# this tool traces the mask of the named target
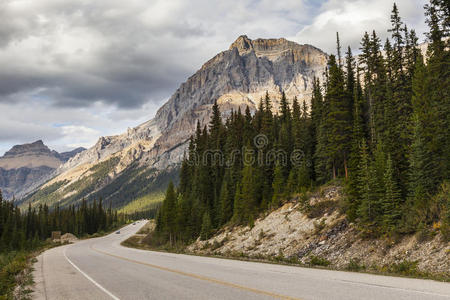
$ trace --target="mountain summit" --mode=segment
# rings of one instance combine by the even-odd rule
[[[47,200],[62,199],[61,205],[69,204],[79,201],[83,196],[89,199],[100,196],[112,202],[114,207],[122,207],[133,200],[163,189],[169,179],[177,178],[177,169],[186,149],[188,139],[194,132],[198,120],[204,126],[209,120],[212,105],[216,100],[225,117],[232,110],[249,108],[254,111],[267,91],[271,97],[274,111],[278,110],[282,90],[291,102],[294,96],[309,103],[314,77],[322,77],[326,66],[327,54],[312,45],[301,45],[283,38],[275,39],[251,39],[243,35],[237,38],[227,50],[221,52],[209,60],[180,86],[170,98],[157,112],[155,118],[117,136],[101,137],[93,147],[76,155],[56,170],[58,175],[40,189],[45,191],[29,196],[25,201],[39,202],[43,196]]]
[[[13,196],[20,197],[30,190],[40,185],[44,182],[49,179],[53,171],[64,163],[71,157],[86,149],[78,148],[69,152],[59,153],[50,149],[44,144],[42,139],[34,142],[20,145],[15,145],[0,158],[0,188],[7,199]]]
[[[218,54],[203,65],[199,70],[180,86],[168,101],[160,108],[155,117],[155,121],[164,137],[157,144],[165,151],[189,137],[193,133],[197,118],[205,125],[210,114],[211,105],[217,101],[223,112],[240,107],[244,110],[247,105],[254,111],[257,107],[260,100],[267,91],[273,100],[274,109],[278,110],[279,99],[281,98],[281,91],[285,91],[287,97],[292,100],[294,96],[301,100],[310,101],[313,77],[322,77],[326,65],[327,55],[319,49],[309,45],[301,45],[283,38],[277,39],[260,39],[252,40],[244,35],[239,37],[231,45],[229,49]]]

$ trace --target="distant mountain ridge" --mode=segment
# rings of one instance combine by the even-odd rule
[[[56,170],[57,176],[44,185],[34,194],[27,197],[22,203],[46,201],[53,204],[55,200],[62,204],[76,203],[83,197],[91,198],[101,196],[107,201],[114,201],[113,206],[119,207],[146,193],[164,189],[169,179],[176,180],[178,165],[182,158],[187,146],[187,141],[194,132],[197,121],[204,125],[209,122],[212,104],[217,101],[223,114],[227,115],[231,110],[244,109],[248,106],[252,111],[256,110],[261,98],[268,92],[272,99],[274,111],[278,111],[282,90],[291,102],[294,97],[309,102],[314,77],[322,78],[328,57],[326,53],[311,45],[301,45],[283,38],[275,39],[250,39],[244,34],[230,45],[229,49],[221,52],[209,60],[196,72],[185,81],[158,111],[153,119],[116,136],[101,137],[93,147],[74,156]],[[151,186],[157,181],[161,184],[151,189],[146,188],[132,193],[126,191],[134,188],[137,182]],[[168,180],[160,181],[160,177]]]
[[[42,140],[31,143],[13,146],[9,151],[5,152],[4,156],[0,157],[0,188],[5,198],[10,199],[14,196],[19,198],[37,185],[43,184],[43,180],[49,179],[53,171],[73,156],[85,150],[85,148],[78,148],[68,152],[59,153],[50,149],[44,144]]]
[[[79,147],[74,149],[73,150],[60,153],[54,151],[57,156],[61,161],[66,162],[73,157],[79,153],[86,150],[87,149],[83,147]]]

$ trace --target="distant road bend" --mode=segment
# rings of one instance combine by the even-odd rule
[[[113,233],[104,237],[80,241],[74,244],[50,249],[39,256],[35,268],[35,277],[36,285],[33,299],[224,299],[373,299],[450,299],[450,284],[435,281],[393,277],[305,268],[204,257],[165,253],[132,249],[121,246],[120,242],[133,235],[145,223],[141,221],[135,225],[129,225],[121,229],[120,235]]]

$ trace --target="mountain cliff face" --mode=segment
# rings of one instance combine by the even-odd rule
[[[176,177],[176,169],[183,156],[189,137],[194,131],[198,119],[202,125],[208,123],[212,105],[216,100],[224,115],[239,108],[243,110],[248,106],[254,111],[267,91],[271,97],[274,110],[278,110],[282,90],[291,101],[295,95],[300,100],[309,101],[314,77],[322,77],[326,66],[327,56],[324,52],[310,45],[302,45],[283,39],[260,39],[252,40],[245,36],[240,36],[227,50],[220,53],[208,61],[193,75],[187,79],[158,111],[155,118],[120,135],[108,137],[101,137],[93,147],[76,155],[56,170],[57,176],[40,188],[38,192],[27,197],[24,202],[40,202],[43,194],[46,202],[61,201],[68,204],[84,197],[90,198],[101,195],[104,199],[119,202],[123,204],[152,191],[147,189],[131,194],[124,191],[130,189],[145,176],[147,185],[152,185],[163,177],[168,179],[161,181],[157,189],[164,189],[168,180]],[[100,164],[109,166],[99,175],[95,168]],[[118,194],[122,195],[120,200],[116,198]]]
[[[155,121],[163,134],[157,143],[159,154],[163,153],[185,140],[191,135],[198,118],[204,124],[209,117],[211,105],[217,100],[223,111],[249,106],[254,111],[267,90],[273,100],[274,109],[278,110],[279,100],[283,89],[290,100],[295,96],[301,100],[310,100],[313,76],[322,77],[328,56],[320,50],[310,45],[302,45],[283,39],[261,39],[251,40],[245,36],[240,36],[230,47],[228,51],[223,51],[204,64],[200,70],[183,83],[169,100],[156,114]]]
[[[49,179],[53,171],[65,162],[71,157],[86,149],[78,148],[69,152],[60,153],[51,150],[40,140],[33,143],[19,145],[15,145],[0,158],[0,188],[5,198],[8,199],[12,198],[13,196],[20,197],[34,187],[41,185],[44,181]]]

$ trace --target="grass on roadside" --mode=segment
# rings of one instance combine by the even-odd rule
[[[34,282],[32,275],[32,265],[36,260],[36,256],[40,253],[46,250],[67,243],[63,243],[46,241],[33,250],[15,251],[0,254],[0,300],[19,299],[30,299],[32,291],[31,287]]]
[[[0,299],[17,299],[15,298],[24,299],[29,298],[28,294],[32,291],[27,288],[22,288],[16,289],[17,286],[28,286],[33,282],[28,272],[24,272],[29,266],[32,255],[28,252],[20,251],[22,252],[13,252],[2,254],[0,254]]]

